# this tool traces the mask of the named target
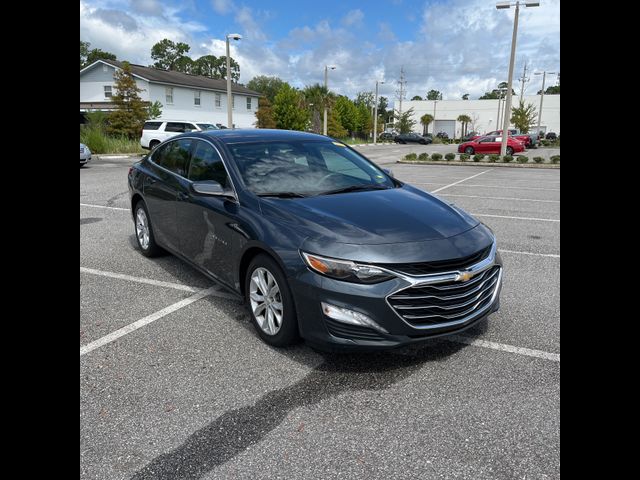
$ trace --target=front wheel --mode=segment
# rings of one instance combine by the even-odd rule
[[[267,343],[276,347],[283,347],[295,344],[299,340],[297,318],[293,298],[284,274],[276,262],[270,256],[259,254],[251,261],[245,279],[245,296],[250,312],[251,318],[259,336]]]
[[[164,251],[156,244],[152,229],[150,218],[146,207],[143,201],[139,201],[136,205],[134,211],[134,220],[137,243],[143,255],[149,257],[154,257],[159,255]]]
[[[466,147],[464,151],[465,151],[466,154],[472,155],[474,152],[474,148],[469,146],[470,147]]]
[[[506,150],[507,155],[512,156],[514,151],[512,147],[507,147]]]

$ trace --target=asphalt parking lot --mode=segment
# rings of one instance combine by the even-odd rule
[[[244,306],[202,275],[171,256],[147,260],[137,250],[128,202],[126,179],[131,159],[95,159],[80,171],[80,413],[81,479],[270,479],[274,478],[467,479],[559,479],[559,387],[560,363],[559,286],[560,236],[559,170],[465,166],[393,164],[398,147],[418,152],[415,146],[357,147],[384,167],[392,167],[396,176],[464,208],[494,229],[505,267],[501,309],[480,325],[456,337],[389,352],[341,355],[320,354],[304,345],[284,350],[271,349],[255,335]]]

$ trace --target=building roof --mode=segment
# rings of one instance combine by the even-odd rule
[[[225,79],[214,79],[204,76],[187,74],[179,72],[158,69],[135,64],[130,64],[132,74],[153,83],[158,83],[199,88],[219,91],[225,93],[227,87]],[[252,96],[261,96],[260,93],[249,89],[241,85],[232,83],[232,92]],[[101,59],[83,70],[88,69],[98,62],[103,62],[118,68],[122,68],[122,62],[113,60]]]

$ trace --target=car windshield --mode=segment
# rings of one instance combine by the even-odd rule
[[[197,123],[198,127],[202,130],[216,129],[220,129],[218,127],[212,124],[206,123]]]
[[[257,142],[228,145],[247,188],[258,195],[287,195],[291,197],[338,193],[343,190],[348,191],[390,188],[396,187],[394,181],[380,169],[353,150],[338,142],[324,141],[287,141],[285,142]]]

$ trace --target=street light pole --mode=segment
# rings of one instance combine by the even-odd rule
[[[434,125],[433,130],[435,134],[435,130],[436,112],[436,105],[438,100],[436,98],[434,101],[434,108],[433,121]]]
[[[375,104],[374,117],[374,129],[373,136],[374,134],[373,143],[377,145],[377,127],[378,105],[378,87],[379,83],[385,84],[384,83],[386,82],[376,80],[375,97],[374,106]]]
[[[232,38],[235,40],[239,40],[243,37],[239,34],[227,34],[226,37],[226,47],[227,89],[227,112],[228,120],[227,125],[229,129],[233,129],[232,108],[232,104],[233,100],[231,86],[231,77],[230,54],[230,44],[229,39]]]
[[[324,78],[324,84],[328,97],[328,69],[332,69],[332,70],[336,68],[335,66],[331,66],[325,65]],[[324,110],[323,125],[323,133],[326,137],[327,133],[327,111],[326,100],[325,102]]]
[[[507,93],[505,101],[505,108],[503,116],[502,141],[501,146],[500,155],[505,156],[506,152],[509,131],[508,130],[510,118],[512,98],[513,75],[515,56],[518,24],[520,1],[515,1],[515,10],[514,25],[512,37],[510,60],[508,78]],[[507,9],[514,5],[509,2],[503,2],[496,4],[496,9]],[[523,2],[526,7],[532,7],[539,6],[539,2],[534,2],[527,1]]]
[[[542,74],[543,76],[542,88],[541,93],[541,98],[539,110],[537,127],[536,134],[539,135],[541,123],[541,118],[543,102],[544,94],[545,87],[546,73],[553,74],[556,72],[548,72],[544,71],[542,72],[535,72],[534,75],[538,75]]]

